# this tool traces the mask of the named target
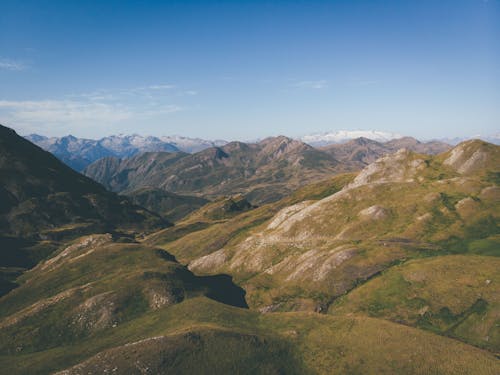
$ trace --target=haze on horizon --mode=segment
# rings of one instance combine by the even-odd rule
[[[3,0],[0,9],[0,123],[13,128],[21,134],[37,133],[49,136],[75,135],[79,137],[98,138],[112,134],[179,135],[212,139],[245,140],[280,134],[291,136],[338,130],[378,130],[413,136],[423,139],[496,134],[500,129],[500,2],[492,0],[398,1],[174,1],[160,2],[118,1],[27,1]]]

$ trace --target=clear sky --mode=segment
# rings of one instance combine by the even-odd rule
[[[0,123],[12,127],[22,134],[67,135],[95,138],[113,134],[173,135],[245,140],[280,134],[295,136],[324,131],[369,129],[395,132],[424,139],[482,134],[488,135],[500,132],[500,0],[298,1],[144,1],[0,0]]]

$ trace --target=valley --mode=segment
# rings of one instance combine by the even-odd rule
[[[12,129],[0,126],[0,232],[2,296],[0,300],[0,369],[11,374],[165,373],[322,374],[496,374],[500,372],[500,146],[474,139],[452,146],[439,142],[420,142],[410,137],[375,141],[363,137],[339,144],[313,146],[284,136],[268,138],[255,143],[232,142],[182,151],[178,144],[168,149],[143,149],[126,154],[102,154],[77,173],[71,161],[48,152],[16,134]]]

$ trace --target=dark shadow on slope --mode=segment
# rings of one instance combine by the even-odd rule
[[[234,283],[231,276],[224,274],[205,276],[196,276],[184,266],[174,271],[174,274],[151,273],[147,277],[160,279],[171,284],[187,291],[198,291],[203,290],[205,296],[219,302],[229,305],[242,308],[249,308],[245,298],[246,291]],[[155,249],[155,254],[164,261],[178,263],[175,257],[168,252],[162,249]],[[176,280],[181,281],[181,284],[175,285]]]
[[[197,277],[203,285],[205,285],[210,289],[206,296],[208,297],[222,303],[242,308],[249,308],[245,298],[246,293],[244,289],[233,283],[231,276],[224,274],[219,275],[209,276],[199,276]]]

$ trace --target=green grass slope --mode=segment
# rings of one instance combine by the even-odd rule
[[[260,227],[277,213],[281,209],[305,200],[319,200],[340,190],[354,178],[354,174],[341,174],[332,178],[306,186],[296,191],[288,197],[277,202],[268,204],[249,210],[247,204],[245,209],[226,209],[234,204],[234,198],[221,199],[206,206],[188,216],[174,227],[164,229],[147,237],[145,242],[165,249],[176,256],[184,264],[220,249],[229,244],[237,243],[246,238],[251,231]],[[240,196],[237,202],[243,202]]]
[[[325,311],[335,299],[386,269],[409,259],[452,254],[471,254],[498,255],[500,188],[495,178],[500,164],[499,147],[478,141],[462,143],[449,152],[435,156],[420,155],[404,150],[382,158],[367,167],[339,191],[315,200],[305,196],[295,201],[281,201],[273,206],[265,206],[238,216],[234,220],[211,225],[170,242],[156,242],[174,254],[194,272],[209,274],[221,272],[231,274],[239,285],[245,288],[249,305],[266,311],[289,310],[308,310]],[[245,219],[261,217],[251,225],[244,226]]]
[[[22,351],[0,356],[2,368],[12,374],[39,374],[68,368],[63,374],[78,374],[108,371],[120,374],[159,373],[223,373],[243,373],[358,374],[362,373],[409,374],[496,374],[500,368],[498,360],[487,352],[448,338],[379,319],[351,317],[335,317],[308,313],[284,313],[262,314],[221,304],[203,297],[195,297],[172,306],[151,311],[100,334],[48,350],[26,353]]]
[[[338,300],[330,307],[329,312],[336,315],[357,314],[387,319],[458,338],[475,345],[500,353],[500,258],[494,257],[465,255],[453,255],[441,257],[415,260],[393,267],[378,277],[357,288],[347,295]]]
[[[157,213],[170,222],[177,222],[192,212],[195,211],[209,202],[208,200],[198,197],[180,195],[168,192],[164,190],[152,188],[141,188],[141,189],[133,191],[127,194],[133,203],[146,208],[151,211]]]

